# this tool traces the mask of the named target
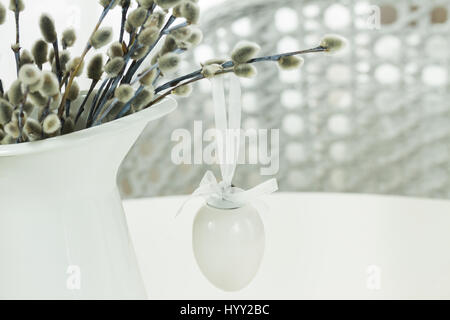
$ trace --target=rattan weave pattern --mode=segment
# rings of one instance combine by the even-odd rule
[[[349,39],[349,50],[340,56],[307,55],[305,65],[300,71],[281,72],[275,64],[258,64],[259,75],[256,79],[243,81],[244,128],[280,128],[280,170],[277,176],[282,191],[318,191],[387,194],[439,198],[450,197],[450,93],[449,88],[450,38],[449,1],[398,0],[392,1],[266,0],[227,1],[204,15],[201,26],[205,33],[204,44],[197,49],[191,61],[198,63],[212,56],[228,56],[235,43],[241,39],[253,40],[261,45],[263,54],[315,46],[324,33],[338,33]],[[209,84],[206,82],[196,85],[193,97],[179,100],[180,107],[173,115],[148,128],[128,157],[121,170],[119,181],[125,197],[145,197],[190,193],[196,188],[207,167],[198,165],[175,166],[171,161],[171,150],[175,143],[171,141],[171,134],[176,127],[192,130],[194,120],[204,120],[204,127],[212,126],[213,118]],[[239,166],[234,183],[244,189],[268,178],[260,176],[259,165]],[[374,29],[367,19],[376,12],[374,5],[381,9],[381,27]]]

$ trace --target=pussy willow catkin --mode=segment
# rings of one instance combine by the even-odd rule
[[[43,13],[37,22],[38,32],[31,48],[22,48],[20,29],[21,14],[26,8],[23,1],[10,0],[8,10],[0,1],[0,25],[8,22],[10,13],[16,26],[16,42],[11,46],[17,68],[17,79],[4,79],[9,85],[8,90],[0,91],[0,144],[31,142],[72,132],[119,118],[149,107],[170,94],[184,98],[191,94],[194,82],[232,72],[241,77],[253,77],[257,75],[256,64],[260,62],[276,62],[281,69],[289,70],[301,67],[305,61],[300,55],[322,52],[334,53],[344,48],[347,41],[340,36],[326,35],[317,47],[306,50],[259,57],[260,45],[249,41],[238,42],[228,58],[212,59],[202,64],[199,69],[185,75],[177,76],[184,54],[201,43],[204,34],[196,25],[200,18],[200,8],[197,0],[99,0],[102,11],[89,36],[80,40],[74,28],[68,28],[59,33],[50,13]],[[119,36],[114,35],[112,27],[104,24],[106,16],[118,7],[122,14],[120,20],[121,32]],[[82,52],[73,52],[75,43],[81,40],[86,43]],[[91,79],[89,88],[79,87],[80,78]]]

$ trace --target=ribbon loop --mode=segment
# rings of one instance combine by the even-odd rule
[[[225,98],[224,77],[215,77],[211,79],[215,114],[215,123],[217,131],[217,148],[222,178],[222,182],[218,182],[211,170],[206,172],[199,186],[183,205],[178,214],[180,213],[186,203],[194,197],[201,197],[205,198],[208,204],[219,209],[236,209],[246,205],[258,197],[276,192],[278,189],[277,179],[271,179],[251,189],[246,191],[232,186],[232,182],[236,169],[239,157],[241,130],[242,107],[241,100],[241,88],[239,78],[232,73],[230,77],[229,107],[227,116],[227,108]]]

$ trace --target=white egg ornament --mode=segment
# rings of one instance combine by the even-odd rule
[[[239,157],[240,144],[234,133],[238,132],[237,136],[240,136],[242,111],[240,82],[236,75],[230,75],[229,104],[228,109],[226,103],[224,81],[223,77],[215,77],[211,79],[215,114],[215,122],[218,135],[222,139],[217,139],[217,151],[222,179],[220,183],[211,171],[207,171],[200,184],[191,197],[201,196],[205,199],[207,204],[200,209],[195,218],[193,228],[193,251],[199,267],[204,276],[215,286],[225,291],[232,292],[241,290],[248,286],[255,277],[261,265],[265,249],[265,233],[263,223],[258,212],[251,204],[256,198],[276,192],[279,188],[276,179],[271,179],[247,191],[236,187],[232,183]]]
[[[241,290],[248,286],[255,277],[261,265],[265,250],[265,232],[263,223],[257,210],[250,205],[234,209],[219,209],[207,204],[200,209],[195,219],[193,227],[193,249],[196,260],[204,276],[214,285],[218,288],[228,292],[233,292]]]

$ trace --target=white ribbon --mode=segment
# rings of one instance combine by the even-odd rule
[[[217,147],[222,178],[222,182],[218,182],[212,171],[207,171],[199,186],[180,209],[178,215],[180,214],[186,203],[195,197],[201,197],[205,198],[208,204],[219,209],[236,209],[244,206],[260,196],[273,193],[278,190],[277,179],[271,179],[251,189],[246,191],[232,186],[232,182],[236,169],[239,156],[242,107],[241,102],[241,89],[240,82],[237,76],[230,74],[230,86],[228,116],[225,98],[224,77],[215,77],[211,80],[213,91],[213,97],[215,112],[215,122],[217,131]]]

